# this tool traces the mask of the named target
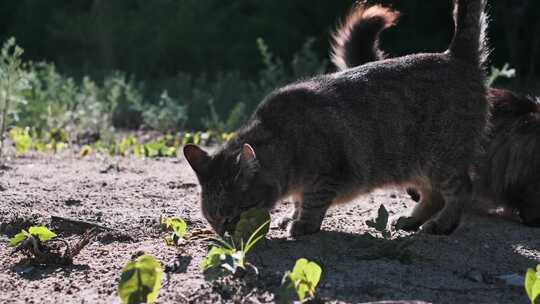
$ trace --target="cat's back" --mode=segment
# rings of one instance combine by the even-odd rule
[[[301,119],[309,118],[311,113],[333,113],[339,116],[352,112],[356,114],[360,111],[367,114],[370,110],[382,111],[393,108],[413,107],[416,112],[428,104],[440,110],[446,107],[466,107],[472,111],[470,100],[477,97],[461,98],[470,92],[482,92],[483,81],[478,68],[455,60],[446,54],[418,54],[374,62],[350,69],[335,73],[323,75],[291,84],[277,90],[270,94],[261,104],[255,114],[269,118],[282,117],[286,116]],[[482,100],[481,93],[477,94],[478,101]],[[480,105],[477,111],[483,111]]]

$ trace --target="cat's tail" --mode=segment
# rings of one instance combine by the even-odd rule
[[[487,41],[486,34],[488,19],[486,12],[485,13],[486,0],[454,0],[454,13],[455,31],[454,36],[449,48],[449,52],[452,57],[483,67],[489,54],[489,50],[487,46]]]
[[[338,70],[343,70],[364,64],[368,62],[384,59],[385,55],[383,51],[379,49],[379,45],[378,41],[380,33],[385,29],[395,25],[400,13],[379,5],[369,7],[360,3],[352,9],[343,22],[332,34],[332,44],[331,59]]]

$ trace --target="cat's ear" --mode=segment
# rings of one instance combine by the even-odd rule
[[[242,183],[243,187],[248,185],[251,179],[259,169],[259,163],[254,148],[247,143],[243,145],[242,150],[239,156],[239,160],[240,170],[236,178],[236,182]]]
[[[246,143],[243,146],[241,157],[241,161],[244,162],[251,162],[256,161],[256,155],[255,151],[252,146]]]
[[[185,157],[188,162],[194,171],[199,175],[203,175],[208,164],[210,160],[210,157],[207,152],[202,149],[196,145],[190,144],[184,146],[183,151]]]

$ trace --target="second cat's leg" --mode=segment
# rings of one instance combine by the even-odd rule
[[[332,202],[335,195],[333,191],[324,191],[319,190],[314,192],[304,192],[303,197],[303,201],[298,205],[297,212],[298,210],[297,218],[292,221],[289,226],[289,234],[294,237],[303,235],[312,234],[319,231],[325,215]]]

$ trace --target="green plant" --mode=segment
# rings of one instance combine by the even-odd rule
[[[165,237],[165,241],[167,245],[178,245],[182,239],[183,241],[187,231],[187,224],[184,219],[178,218],[169,218],[162,216],[160,218],[160,223],[163,229],[167,231],[171,231],[173,233]]]
[[[159,98],[158,104],[146,106],[146,108],[142,115],[144,123],[152,129],[164,132],[169,132],[184,128],[187,121],[187,107],[176,100],[170,97],[167,91],[163,91]]]
[[[264,223],[253,232],[245,244],[241,242],[240,247],[236,244],[232,238],[228,240],[221,238],[214,239],[217,244],[212,246],[212,247],[201,263],[202,270],[205,271],[212,269],[222,269],[232,274],[238,274],[240,269],[243,271],[246,270],[246,266],[251,266],[256,271],[256,267],[246,262],[246,257],[255,244],[265,236],[262,232],[268,227],[270,222],[268,221]]]
[[[525,278],[525,284],[524,282],[526,292],[531,302],[531,304],[536,304],[539,302],[540,296],[540,265],[538,265],[536,269],[536,271],[533,269],[528,269]]]
[[[264,209],[260,208],[252,208],[247,211],[241,214],[240,219],[236,225],[234,233],[232,237],[234,242],[237,244],[243,244],[252,237],[256,238],[263,237],[268,233],[269,229],[269,225],[264,224],[270,222],[270,215],[268,211]],[[264,227],[263,229],[259,229],[259,227]]]
[[[4,141],[4,135],[8,126],[8,121],[9,115],[11,115],[18,119],[17,107],[15,107],[13,103],[26,103],[26,100],[21,97],[22,92],[28,88],[27,76],[22,67],[22,62],[21,57],[23,53],[23,49],[16,45],[16,42],[14,38],[9,38],[4,44],[0,53],[0,138],[0,163],[3,159]]]
[[[39,244],[50,240],[56,237],[57,235],[44,226],[32,226],[27,230],[23,230],[17,234],[9,241],[9,245],[13,247],[17,246],[26,240],[34,238],[34,239],[39,240]]]
[[[495,83],[497,79],[502,77],[505,78],[514,78],[516,75],[516,71],[515,69],[511,69],[508,63],[505,63],[502,69],[499,69],[495,67],[491,67],[491,72],[487,79],[487,86],[490,87]]]
[[[83,145],[80,150],[79,152],[79,156],[82,157],[83,157],[87,156],[93,152],[93,150],[91,146],[89,145]]]
[[[9,134],[11,139],[15,145],[16,153],[16,155],[20,155],[24,154],[29,150],[33,147],[32,146],[33,140],[28,128],[23,129],[16,127],[10,130]]]
[[[383,237],[387,239],[391,237],[391,233],[388,229],[388,223],[389,215],[384,205],[381,205],[378,210],[378,215],[376,219],[366,221],[366,225],[369,227],[373,228],[382,234]]]
[[[153,303],[157,297],[161,286],[161,279],[163,275],[163,271],[160,263],[153,257],[149,255],[142,255],[126,264],[123,268],[118,288],[118,294],[123,304]]]
[[[316,263],[303,258],[299,258],[296,262],[292,271],[286,272],[282,280],[282,287],[285,291],[294,290],[300,301],[304,301],[307,295],[312,298],[313,298],[322,273],[322,268]]]

